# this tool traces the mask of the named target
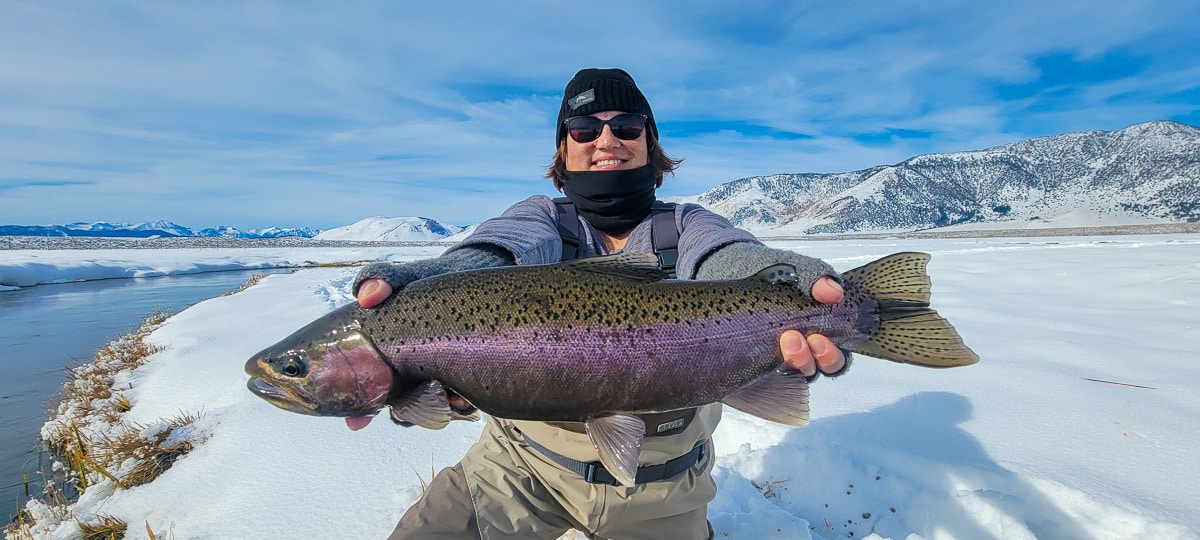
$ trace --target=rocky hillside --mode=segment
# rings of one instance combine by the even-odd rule
[[[965,224],[999,228],[1180,222],[1200,220],[1200,128],[1165,120],[1136,125],[1114,132],[1095,131],[1032,139],[986,150],[918,156],[898,164],[836,174],[785,174],[748,178],[726,183],[684,201],[695,201],[731,219],[738,226],[759,232],[806,234],[919,230]]]

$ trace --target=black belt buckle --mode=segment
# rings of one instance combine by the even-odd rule
[[[685,455],[674,458],[663,464],[638,467],[634,483],[641,484],[669,479],[685,471],[703,459],[705,443],[702,442]],[[584,463],[584,480],[591,484],[602,484],[616,486],[620,485],[616,478],[598,461]]]
[[[605,484],[615,486],[619,484],[615,477],[608,472],[601,463],[597,461],[585,463],[586,467],[584,477],[586,482],[593,484]]]

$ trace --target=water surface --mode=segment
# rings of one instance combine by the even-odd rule
[[[28,473],[32,482],[39,478],[36,473],[47,460],[38,450],[40,429],[57,394],[66,380],[68,367],[91,361],[94,352],[108,342],[136,329],[143,319],[159,310],[175,313],[203,300],[237,288],[253,275],[264,270],[218,272],[176,276],[103,280],[38,286],[0,293],[0,506],[12,516],[26,499],[22,473]]]

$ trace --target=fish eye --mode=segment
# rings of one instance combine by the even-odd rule
[[[305,376],[307,371],[306,367],[302,362],[295,358],[287,358],[279,369],[279,371],[284,375],[290,377],[301,377]]]

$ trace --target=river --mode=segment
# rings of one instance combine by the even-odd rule
[[[149,278],[115,279],[44,285],[0,293],[0,467],[0,501],[12,516],[26,499],[23,474],[29,474],[31,495],[37,496],[39,475],[48,459],[39,452],[39,433],[54,398],[67,378],[67,367],[90,361],[94,352],[108,342],[136,328],[144,318],[160,310],[175,313],[201,301],[236,289],[258,271],[233,271]]]

